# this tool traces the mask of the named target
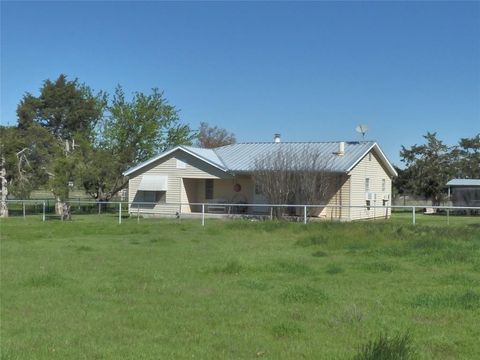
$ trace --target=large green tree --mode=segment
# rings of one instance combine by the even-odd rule
[[[63,203],[68,198],[69,188],[69,182],[75,177],[76,169],[83,159],[77,156],[74,145],[75,141],[80,142],[85,139],[90,142],[94,140],[96,127],[102,118],[106,104],[106,93],[100,92],[95,95],[88,86],[80,83],[78,79],[68,80],[66,75],[62,74],[55,80],[45,80],[37,96],[28,93],[24,95],[17,108],[18,124],[18,130],[29,133],[34,129],[42,129],[50,135],[49,144],[42,144],[35,147],[34,153],[39,151],[47,154],[42,167],[48,176],[38,178],[43,180],[43,185],[53,193],[57,201],[57,209],[63,208]]]
[[[79,83],[78,79],[68,80],[66,75],[61,74],[55,81],[46,80],[41,87],[39,96],[37,97],[29,93],[25,94],[17,108],[18,124],[19,128],[26,129],[35,123],[40,125],[46,129],[56,137],[60,139],[72,139],[76,136],[85,137],[92,137],[94,129],[103,115],[105,103],[105,95],[102,91],[95,95],[93,94],[90,88],[83,84]]]
[[[473,178],[480,179],[480,134],[478,134],[471,138],[461,138],[455,152],[458,156],[456,166],[457,173],[457,177],[466,178]]]
[[[123,176],[123,172],[132,166],[148,159],[156,154],[176,145],[183,144],[191,145],[196,136],[189,126],[180,121],[178,110],[167,101],[158,89],[153,89],[150,94],[135,92],[131,100],[127,99],[122,87],[118,86],[107,109],[109,114],[103,119],[96,143],[84,148],[86,153],[81,175],[86,191],[98,200],[105,201],[109,199],[128,184],[128,178]]]
[[[426,143],[422,145],[414,145],[409,148],[402,146],[400,153],[401,159],[407,167],[409,180],[404,186],[412,190],[414,194],[424,196],[431,199],[433,205],[439,205],[444,198],[445,194],[445,185],[452,176],[454,172],[452,152],[453,148],[448,146],[438,138],[436,133],[427,132],[424,136]]]
[[[32,190],[40,188],[48,183],[52,160],[56,157],[61,148],[61,144],[55,137],[42,127],[36,124],[33,124],[25,129],[14,127],[0,127],[0,174],[2,185],[2,215],[8,215],[8,209],[6,201],[7,194],[22,199],[28,199]]]

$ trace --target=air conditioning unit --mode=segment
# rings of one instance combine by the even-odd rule
[[[375,201],[376,199],[376,193],[368,192],[366,193],[365,194],[365,200],[370,201]]]

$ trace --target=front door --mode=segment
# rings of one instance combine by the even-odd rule
[[[257,185],[254,186],[253,203],[256,204],[264,204],[268,203],[266,198],[260,191]],[[253,208],[253,212],[256,213],[268,213],[270,212],[270,208],[266,206],[254,206]]]

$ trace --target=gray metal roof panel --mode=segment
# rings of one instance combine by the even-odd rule
[[[480,179],[453,179],[446,183],[447,186],[480,186]]]
[[[224,169],[226,169],[225,165],[213,149],[200,148],[189,146],[182,145],[181,147],[182,147],[196,154],[200,157]]]
[[[239,172],[249,172],[255,170],[255,161],[278,151],[283,151],[297,155],[301,157],[302,153],[313,151],[320,154],[327,164],[330,171],[335,172],[346,172],[376,143],[372,141],[364,141],[360,142],[345,142],[345,153],[342,157],[337,154],[339,149],[339,142],[286,142],[276,143],[272,142],[242,143],[235,144],[213,149],[216,153],[230,171]]]

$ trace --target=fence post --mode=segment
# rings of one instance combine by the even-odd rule
[[[23,213],[23,217],[25,221],[26,216],[25,203],[26,202],[22,202]]]
[[[122,204],[123,203],[119,202],[119,218],[118,220],[120,225],[122,222]]]
[[[202,203],[202,226],[205,226],[205,205],[206,204]]]
[[[412,217],[413,225],[416,225],[416,219],[415,206],[412,206]]]
[[[273,208],[271,205],[270,210],[270,219],[272,222],[273,218]]]
[[[305,204],[304,209],[304,224],[307,224],[307,207]]]
[[[45,200],[43,203],[43,212],[42,221],[45,222]]]
[[[139,209],[140,205],[138,202],[137,207],[137,224],[139,221]]]
[[[449,216],[449,209],[447,209],[447,225],[451,224],[450,223]]]

